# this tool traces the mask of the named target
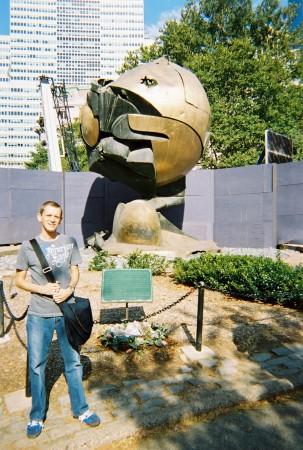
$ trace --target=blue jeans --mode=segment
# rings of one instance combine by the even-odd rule
[[[47,318],[29,315],[27,321],[28,354],[31,385],[32,405],[30,413],[30,420],[45,420],[46,416],[45,370],[48,351],[50,347],[55,329],[60,346],[65,368],[65,375],[68,387],[72,412],[74,416],[79,416],[88,410],[88,406],[86,402],[82,380],[83,369],[80,360],[80,355],[69,344],[65,329],[64,321],[64,317],[53,317]]]

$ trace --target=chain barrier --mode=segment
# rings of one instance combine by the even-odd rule
[[[3,286],[3,281],[0,280],[0,297],[2,297],[4,303],[11,318],[15,321],[21,321],[26,317],[28,310],[28,306],[25,311],[20,317],[16,317],[11,310],[7,300],[5,294]],[[18,294],[14,294],[10,297],[13,298]]]
[[[142,317],[138,319],[135,321],[142,322],[161,313],[170,309],[182,301],[195,291],[198,287],[193,287],[186,293],[178,299],[166,306],[157,311]],[[96,324],[108,325],[112,324],[127,323],[133,322],[133,320],[123,319],[119,320],[110,322],[105,322],[94,320],[93,323]]]
[[[141,318],[137,319],[137,321],[142,322],[150,318],[160,314],[170,309],[178,304],[186,298],[195,291],[198,287],[193,287],[187,292],[178,299],[166,306],[157,311],[154,312],[146,316],[142,316]],[[19,321],[23,320],[26,316],[28,311],[28,306],[24,313],[20,317],[16,317],[11,310],[5,295],[3,287],[3,282],[0,281],[0,296],[2,296],[5,305],[9,314],[14,321]],[[108,322],[104,322],[96,320],[93,321],[94,324],[102,324],[107,325],[105,324],[128,323],[134,320],[123,319],[121,320]]]
[[[170,304],[164,307],[159,310],[145,316],[135,319],[139,322],[142,322],[152,317],[154,317],[172,308],[178,304],[198,289],[198,286],[195,286],[186,293],[176,300]],[[4,303],[11,318],[15,321],[21,321],[26,317],[28,310],[28,306],[24,313],[20,317],[16,317],[13,313],[9,305],[4,292],[3,283],[0,279],[0,297],[2,297]],[[232,295],[239,298],[239,294],[231,290],[219,288],[215,288],[204,283],[204,288],[209,290],[224,293],[222,294]],[[107,325],[111,324],[128,323],[134,320],[124,319],[120,320],[107,322],[103,322],[100,320],[94,320],[93,323],[98,324]],[[243,293],[243,298],[255,300],[265,300],[269,297],[260,297],[260,295],[253,294]],[[286,298],[290,295],[286,293],[280,293],[279,296],[281,298]],[[299,298],[302,296],[302,292],[298,293]],[[13,294],[10,298],[14,298],[17,294]]]

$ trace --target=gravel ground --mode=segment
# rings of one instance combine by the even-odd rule
[[[289,256],[289,251],[287,250],[278,250],[274,248],[232,248],[224,247],[220,250],[222,254],[245,255],[259,256],[268,257],[273,259],[277,259],[277,256],[280,255],[282,259],[287,259]],[[293,252],[296,253],[300,253],[298,252]]]
[[[176,284],[169,275],[153,277],[153,302],[143,304],[129,304],[129,319],[136,320],[143,315],[156,314],[147,320],[165,324],[173,328],[168,346],[164,348],[126,354],[122,352],[115,353],[100,346],[100,334],[109,326],[104,324],[125,318],[125,305],[108,304],[101,303],[100,295],[101,289],[101,273],[86,270],[95,253],[90,249],[83,249],[82,254],[81,276],[76,295],[90,297],[94,319],[101,323],[95,325],[90,339],[82,350],[85,378],[89,387],[110,383],[114,374],[117,380],[145,377],[168,376],[179,368],[182,363],[179,351],[180,346],[195,342],[197,325],[197,289],[176,305],[171,305],[190,290],[187,286]],[[236,299],[217,292],[205,290],[203,317],[203,344],[215,351],[219,357],[224,354],[241,359],[244,355],[267,350],[285,343],[302,342],[303,337],[302,324],[303,313],[293,309]],[[26,345],[25,320],[13,321],[5,310],[5,329],[7,340],[1,344],[0,361],[0,395],[23,388],[26,363]],[[15,316],[19,316],[25,311],[29,298],[28,294],[15,288],[13,282],[15,256],[0,257],[0,277],[3,281],[6,297]],[[51,386],[56,385],[56,389],[66,389],[65,382],[61,376],[63,368],[59,350],[55,340],[50,357],[49,370]],[[277,249],[222,249],[222,253],[235,253],[262,255],[277,258]],[[303,261],[301,253],[287,250],[280,253],[283,259],[295,266]],[[17,296],[10,298],[13,292],[17,292]],[[166,307],[164,312],[157,313]]]

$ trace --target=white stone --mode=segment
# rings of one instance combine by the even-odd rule
[[[217,366],[217,362],[212,359],[200,359],[202,360],[198,360],[198,365],[202,367],[203,368],[208,368],[215,367]]]
[[[212,358],[217,358],[217,356],[212,350],[205,346],[202,346],[202,347],[201,351],[197,351],[193,346],[189,345],[181,348],[181,351],[185,356],[188,362],[194,362],[206,359],[208,360]]]
[[[9,335],[5,335],[2,337],[0,337],[0,345],[5,343],[9,341],[10,339]]]

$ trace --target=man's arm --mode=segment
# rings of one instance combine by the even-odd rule
[[[17,268],[15,278],[15,283],[17,287],[29,292],[38,294],[43,295],[53,296],[59,290],[59,286],[58,283],[48,283],[44,285],[40,285],[33,283],[30,281],[26,279],[27,270],[18,270]]]
[[[69,285],[71,288],[75,289],[76,285],[77,286],[80,276],[79,268],[78,265],[75,265],[70,267],[70,273],[71,273]]]

